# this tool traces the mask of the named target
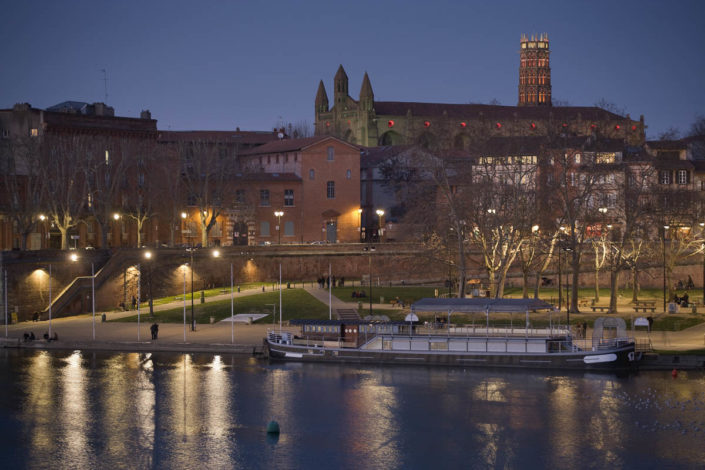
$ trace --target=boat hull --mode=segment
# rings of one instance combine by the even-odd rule
[[[635,369],[638,363],[633,342],[619,347],[595,351],[536,353],[510,353],[429,351],[369,350],[350,348],[327,348],[275,343],[265,339],[265,345],[270,359],[288,361],[330,363],[375,364],[402,364],[463,367],[494,367],[544,369],[601,370],[626,370]]]

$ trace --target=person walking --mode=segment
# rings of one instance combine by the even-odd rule
[[[152,340],[156,340],[158,337],[158,325],[157,323],[153,323],[150,328],[151,334],[151,338]]]

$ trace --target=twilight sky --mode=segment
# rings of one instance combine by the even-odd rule
[[[94,102],[106,100],[102,68],[107,70],[108,104],[114,107],[117,115],[135,117],[148,108],[162,130],[268,130],[281,121],[314,123],[314,97],[321,78],[332,102],[332,77],[342,63],[350,79],[349,93],[357,100],[364,71],[368,71],[376,100],[463,103],[497,100],[504,105],[517,105],[519,35],[547,32],[550,38],[553,98],[575,105],[592,106],[602,98],[626,110],[635,119],[644,114],[649,138],[673,126],[686,133],[697,115],[705,115],[705,0],[484,1],[416,0],[297,0],[242,1],[24,0],[5,3],[0,16],[0,42],[3,53],[0,80],[0,109],[24,101],[42,109],[66,100]]]

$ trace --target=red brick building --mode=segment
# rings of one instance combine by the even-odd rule
[[[244,152],[240,154],[240,163],[243,173],[243,181],[248,185],[245,191],[255,199],[255,234],[257,243],[278,243],[281,236],[281,243],[336,242],[359,242],[360,216],[360,148],[334,137],[319,136],[299,139],[281,139]],[[274,215],[281,211],[283,216]],[[256,178],[251,175],[261,175]]]

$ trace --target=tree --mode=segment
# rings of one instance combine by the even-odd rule
[[[228,184],[230,179],[234,175],[235,161],[234,157],[228,154],[227,148],[215,142],[201,140],[192,142],[178,142],[176,148],[181,160],[183,185],[188,198],[187,205],[197,208],[196,219],[200,227],[201,235],[201,246],[208,246],[208,238],[210,230],[216,225],[217,219],[232,196],[232,185]]]
[[[84,210],[89,202],[90,197],[84,173],[84,169],[91,146],[86,136],[69,135],[55,136],[44,136],[45,147],[42,155],[41,176],[44,180],[45,184],[46,203],[50,219],[54,225],[61,233],[61,250],[68,250],[68,231],[78,225],[82,220]]]
[[[121,205],[120,197],[123,191],[126,191],[125,182],[127,175],[127,166],[131,157],[130,153],[124,148],[129,146],[129,142],[123,141],[117,144],[106,138],[93,137],[89,142],[85,137],[87,156],[83,169],[85,181],[88,188],[90,202],[87,206],[88,211],[99,225],[101,233],[101,246],[104,248],[108,247],[108,235],[113,214]]]
[[[5,141],[0,141],[0,163],[5,191],[6,211],[20,235],[20,250],[27,250],[29,235],[36,230],[37,223],[42,209],[44,191],[43,187],[46,180],[42,176],[40,139],[37,137],[28,136],[24,137],[18,137]]]

